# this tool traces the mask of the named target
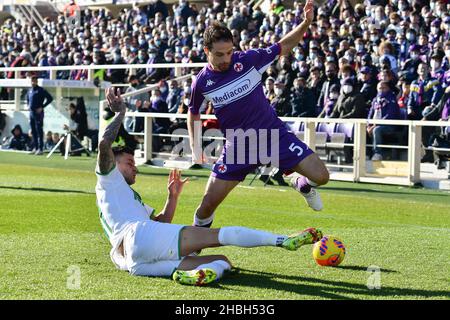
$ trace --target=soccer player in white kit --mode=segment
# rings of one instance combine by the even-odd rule
[[[125,115],[126,108],[118,90],[111,88],[106,90],[106,96],[110,109],[117,114],[106,128],[99,143],[99,151],[96,171],[97,177],[96,193],[102,226],[112,246],[110,253],[111,259],[118,269],[129,271],[132,275],[149,276],[170,276],[180,284],[204,285],[221,278],[224,272],[232,268],[231,262],[224,255],[211,255],[199,256],[189,255],[204,248],[231,245],[243,247],[276,246],[289,250],[296,250],[303,245],[315,243],[322,238],[322,232],[315,228],[309,228],[297,234],[290,236],[273,234],[268,232],[241,227],[226,227],[214,229],[171,224],[180,194],[187,179],[182,180],[180,172],[174,169],[170,172],[168,186],[168,196],[164,209],[157,215],[154,209],[144,204],[139,194],[130,187],[136,180],[137,171],[132,150],[122,147],[111,148]]]

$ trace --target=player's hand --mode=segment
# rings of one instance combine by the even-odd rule
[[[314,9],[313,0],[307,0],[306,4],[304,8],[304,19],[310,23],[312,23],[312,22],[314,18]]]
[[[121,96],[120,92],[120,88],[117,88],[111,87],[105,90],[106,100],[107,98],[108,105],[113,112],[126,112],[126,106]]]
[[[183,180],[181,178],[181,172],[177,169],[173,169],[172,171],[171,169],[168,179],[168,188],[169,196],[173,197],[177,197],[181,194],[184,184],[188,182],[190,180],[187,178]]]

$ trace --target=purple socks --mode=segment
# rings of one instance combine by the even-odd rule
[[[305,177],[303,176],[299,176],[296,180],[295,185],[295,189],[305,194],[310,192],[312,186],[317,186],[316,184],[310,181]]]

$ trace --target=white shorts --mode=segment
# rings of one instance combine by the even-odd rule
[[[180,256],[180,233],[185,226],[175,224],[163,223],[152,221],[141,222],[135,223],[126,234],[124,238],[124,251],[127,267],[129,272],[134,275],[157,276],[170,276],[179,265],[183,257]]]

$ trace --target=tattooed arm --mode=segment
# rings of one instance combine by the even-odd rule
[[[126,106],[120,95],[120,89],[109,88],[105,91],[108,104],[111,110],[116,113],[112,121],[108,125],[105,130],[102,137],[99,142],[98,151],[99,149],[98,158],[98,166],[100,173],[105,174],[109,172],[113,168],[114,164],[114,155],[112,151],[112,145],[116,138],[121,125],[125,115],[126,110]]]

